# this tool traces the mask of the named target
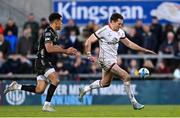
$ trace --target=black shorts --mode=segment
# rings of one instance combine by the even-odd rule
[[[35,62],[35,69],[37,73],[37,75],[44,75],[48,70],[53,68],[54,70],[54,67],[51,62],[48,61],[44,59],[36,59]]]

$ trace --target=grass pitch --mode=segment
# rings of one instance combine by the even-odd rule
[[[42,106],[0,106],[0,117],[176,117],[180,116],[180,105],[145,105],[145,108],[141,110],[133,110],[131,105],[103,105],[99,106],[93,105],[95,106],[57,106],[54,108],[58,111],[54,112],[42,112],[41,109]]]

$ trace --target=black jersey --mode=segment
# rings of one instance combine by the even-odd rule
[[[53,53],[48,53],[45,47],[45,43],[50,42],[50,41],[54,44],[52,45],[57,45],[58,43],[57,44],[58,37],[57,33],[49,26],[48,26],[43,33],[41,37],[39,42],[37,55],[38,59],[41,59],[46,61],[47,62],[55,63],[53,62],[56,61],[57,57],[57,54]]]

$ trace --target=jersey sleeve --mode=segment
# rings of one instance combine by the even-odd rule
[[[105,32],[106,28],[102,28],[100,29],[95,32],[94,31],[94,35],[98,38],[96,39],[102,39],[100,38],[104,36],[103,35]]]
[[[47,31],[46,31],[44,35],[45,39],[45,43],[48,42],[52,41],[52,36],[51,32]]]
[[[122,29],[120,33],[120,39],[125,39],[126,37],[125,33]]]

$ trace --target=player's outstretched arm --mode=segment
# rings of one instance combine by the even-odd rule
[[[78,52],[77,51],[75,48],[71,47],[67,49],[65,49],[57,45],[52,45],[54,44],[50,41],[48,42],[46,42],[45,46],[48,53],[63,53],[69,55],[74,55]]]
[[[131,49],[138,51],[139,51],[152,54],[156,54],[156,53],[152,51],[145,48],[139,46],[133,42],[131,41],[127,38],[120,40],[122,43]]]

